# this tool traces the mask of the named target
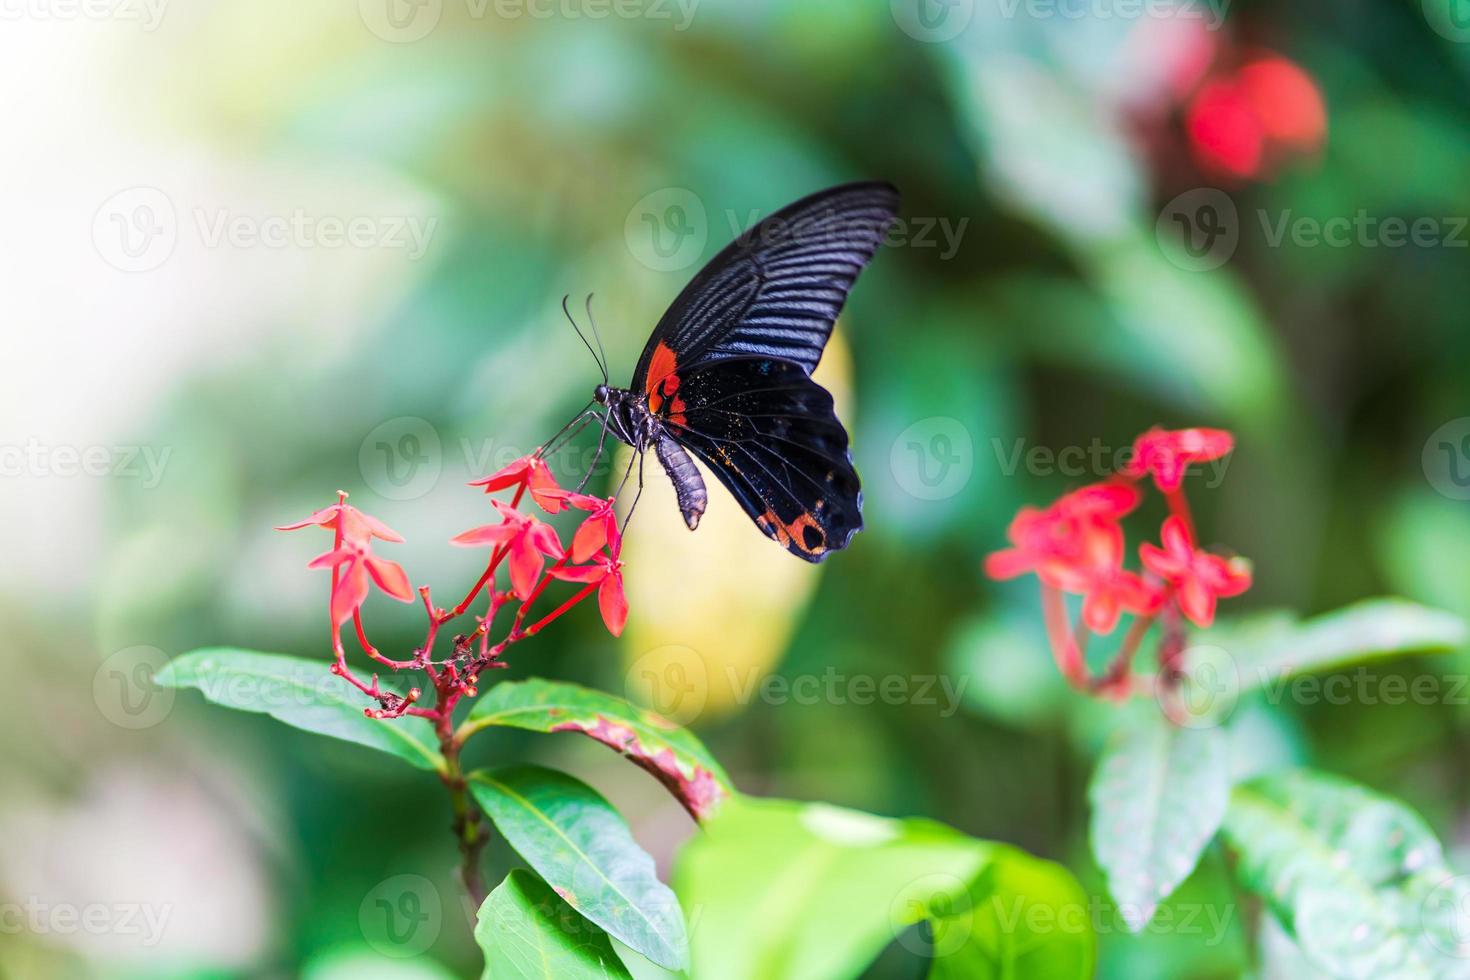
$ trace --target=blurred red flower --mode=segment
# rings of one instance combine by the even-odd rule
[[[1169,431],[1156,427],[1136,438],[1132,456],[1124,468],[1125,475],[1135,478],[1151,473],[1158,488],[1165,493],[1173,493],[1179,490],[1188,465],[1213,460],[1224,456],[1234,448],[1233,436],[1225,430],[1202,428],[1193,428]]]
[[[1191,622],[1204,629],[1212,624],[1218,598],[1233,597],[1246,591],[1251,586],[1252,576],[1249,564],[1240,558],[1227,559],[1196,549],[1184,520],[1171,516],[1164,523],[1161,534],[1163,549],[1146,542],[1140,546],[1140,558],[1147,569],[1172,585],[1181,611]]]

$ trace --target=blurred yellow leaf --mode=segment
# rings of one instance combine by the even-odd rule
[[[627,693],[681,724],[734,713],[748,704],[787,646],[800,613],[816,587],[820,568],[794,557],[763,534],[705,466],[700,467],[709,491],[709,507],[693,534],[682,520],[670,481],[652,455],[644,464],[645,488],[623,546],[625,589],[632,609],[623,643]],[[843,338],[835,332],[813,377],[833,394],[840,419],[852,423],[851,356]],[[631,450],[622,446],[613,472],[619,474],[628,464]]]

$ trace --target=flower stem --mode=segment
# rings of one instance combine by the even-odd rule
[[[455,836],[461,856],[460,874],[464,888],[477,909],[485,901],[486,891],[480,867],[480,856],[489,840],[481,813],[471,800],[470,795],[460,762],[461,743],[452,732],[441,740],[441,751],[446,761],[446,768],[443,779],[449,791],[453,818],[451,829]]]

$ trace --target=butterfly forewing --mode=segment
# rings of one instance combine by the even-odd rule
[[[659,347],[673,353],[678,368],[687,369],[707,359],[755,355],[775,356],[798,364],[809,374],[815,367],[851,287],[887,233],[898,206],[898,192],[888,183],[871,182],[845,185],[812,195],[767,217],[726,247],[684,288],[657,325],[634,373],[634,386],[651,390],[660,379]]]

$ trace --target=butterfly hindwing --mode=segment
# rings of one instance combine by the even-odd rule
[[[898,191],[886,182],[846,184],[811,195],[767,217],[727,246],[690,281],[657,324],[634,372],[634,390],[653,390],[668,369],[687,369],[708,360],[755,355],[777,357],[798,364],[808,375],[815,367],[853,283],[881,243],[898,209]]]
[[[800,558],[816,563],[845,546],[862,525],[860,482],[849,458],[847,433],[835,416],[831,396],[796,363],[776,358],[741,357],[711,362],[684,373],[666,418],[670,434],[704,461],[766,535]]]

